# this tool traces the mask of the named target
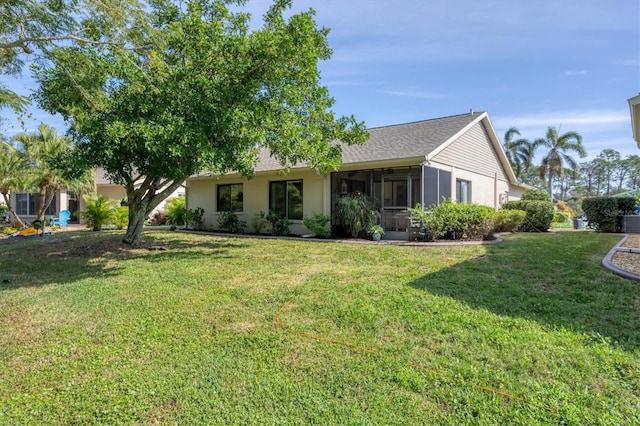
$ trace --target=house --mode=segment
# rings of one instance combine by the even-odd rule
[[[72,213],[69,223],[79,223],[83,224],[87,222],[76,213],[85,209],[86,203],[83,198],[83,194],[78,194],[62,186],[56,193],[50,205],[46,210],[44,216],[46,218],[53,216],[57,216],[61,210],[68,210]],[[24,222],[30,222],[36,219],[39,197],[39,193],[18,192],[10,194],[10,201],[16,212]],[[126,198],[126,190],[122,185],[114,184],[106,175],[104,169],[100,168],[96,169],[95,190],[96,195],[105,197],[115,201],[120,201]],[[169,198],[173,197],[184,196],[184,188],[181,187],[172,194]],[[154,210],[154,212],[163,210],[166,202],[161,202]]]
[[[640,149],[640,95],[628,99],[630,109],[632,128],[633,137],[636,141],[639,149]]]
[[[471,112],[466,114],[369,129],[370,138],[366,144],[353,146],[343,145],[343,164],[338,171],[323,175],[303,165],[293,166],[288,174],[282,175],[280,164],[263,149],[253,178],[249,179],[237,173],[229,173],[221,177],[202,174],[190,177],[186,182],[187,207],[193,209],[200,207],[204,209],[205,225],[216,227],[219,215],[224,211],[235,211],[240,219],[249,225],[253,216],[262,211],[277,211],[292,221],[291,231],[296,234],[309,234],[301,221],[304,217],[316,214],[332,215],[337,199],[355,193],[368,194],[380,211],[386,239],[409,239],[411,232],[407,209],[419,203],[426,205],[438,204],[447,197],[459,202],[472,202],[498,208],[508,200],[518,199],[527,188],[518,183],[486,112]]]

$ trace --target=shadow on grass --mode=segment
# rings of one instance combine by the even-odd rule
[[[129,260],[146,259],[151,263],[168,260],[220,257],[226,257],[229,249],[244,246],[241,242],[227,239],[178,237],[169,231],[148,231],[143,234],[143,240],[140,247],[131,247],[122,243],[123,231],[104,231],[100,232],[82,231],[59,232],[50,236],[25,239],[8,239],[0,240],[0,255],[2,259],[0,270],[0,292],[25,287],[40,286],[53,283],[66,284],[89,277],[109,277],[118,275]]]
[[[618,241],[620,237],[562,233],[537,235],[512,235],[502,244],[488,246],[484,256],[423,277],[410,283],[412,287],[453,298],[477,309],[484,309],[499,315],[530,319],[553,328],[564,328],[584,333],[596,341],[612,341],[626,350],[640,349],[640,287],[637,282],[622,279],[601,266],[601,261],[611,247]]]

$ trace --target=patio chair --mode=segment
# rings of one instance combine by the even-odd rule
[[[59,226],[62,228],[67,228],[68,222],[71,216],[71,212],[68,210],[63,210],[59,212],[59,215],[56,219],[56,217],[52,217],[50,222],[50,226]]]

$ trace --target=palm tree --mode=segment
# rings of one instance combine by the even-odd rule
[[[529,167],[533,158],[535,147],[526,139],[521,138],[513,141],[514,135],[520,136],[519,130],[515,127],[511,127],[505,132],[503,144],[503,148],[518,180],[522,180],[522,175]]]
[[[14,218],[18,223],[21,228],[25,225],[16,213],[10,201],[10,192],[14,192],[26,184],[29,178],[29,169],[27,165],[25,156],[19,151],[12,146],[5,142],[0,142],[0,192],[9,211]]]
[[[565,152],[570,151],[577,152],[581,158],[588,156],[582,144],[582,138],[579,133],[572,131],[559,135],[557,129],[549,126],[545,138],[536,139],[533,144],[535,147],[542,146],[550,149],[542,160],[539,170],[541,179],[547,178],[548,193],[553,198],[553,181],[554,175],[561,175],[564,168],[576,169],[578,166],[575,160]]]
[[[37,219],[43,219],[44,213],[51,203],[56,193],[61,186],[80,192],[93,189],[93,182],[89,171],[71,179],[66,177],[59,161],[71,150],[72,144],[69,138],[58,136],[56,129],[42,123],[38,128],[38,132],[27,134],[18,134],[13,139],[23,145],[29,163],[35,176],[32,188],[39,191],[39,204],[37,208]]]

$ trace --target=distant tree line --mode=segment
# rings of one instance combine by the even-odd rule
[[[549,127],[545,137],[532,141],[519,137],[520,133],[517,128],[511,127],[504,134],[503,148],[519,181],[547,191],[554,199],[566,202],[573,206],[577,206],[583,197],[610,196],[628,192],[640,191],[640,155],[629,155],[622,159],[619,152],[613,149],[604,149],[593,161],[578,163],[570,154],[576,154],[581,158],[588,156],[582,144],[582,138],[579,133],[572,131],[561,134],[553,127]],[[538,149],[544,149],[542,160],[535,161]]]

